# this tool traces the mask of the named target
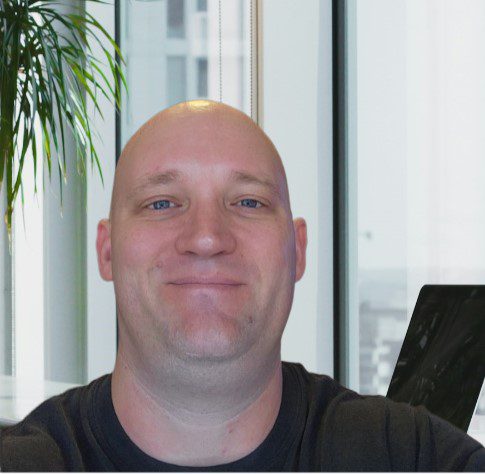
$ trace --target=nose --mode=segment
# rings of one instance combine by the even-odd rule
[[[228,254],[234,252],[236,248],[236,239],[230,228],[229,217],[225,215],[225,211],[215,204],[204,204],[200,203],[192,208],[187,214],[182,230],[178,236],[176,242],[176,249],[181,254],[190,254],[205,257]]]

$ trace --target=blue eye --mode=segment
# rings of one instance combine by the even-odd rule
[[[257,200],[248,198],[239,201],[243,207],[256,208],[258,208],[262,206],[261,202]]]
[[[170,205],[172,202],[168,200],[159,200],[152,203],[151,203],[149,207],[152,206],[154,210],[166,209],[171,207]]]

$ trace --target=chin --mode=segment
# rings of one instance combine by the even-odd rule
[[[202,326],[195,324],[191,321],[192,324],[186,324],[175,332],[172,344],[175,351],[182,359],[195,361],[220,362],[231,360],[241,356],[250,345],[249,340],[250,338],[248,333],[243,331],[240,325],[234,320],[225,320],[223,324],[211,325],[206,324]]]

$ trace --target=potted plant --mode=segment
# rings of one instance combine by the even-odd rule
[[[60,177],[61,203],[62,199],[62,181],[66,179],[66,161],[65,138],[66,128],[70,130],[75,141],[78,169],[81,174],[85,173],[86,156],[92,166],[96,166],[102,179],[102,171],[98,155],[93,144],[94,131],[91,127],[87,104],[87,96],[91,99],[96,110],[102,115],[98,102],[100,92],[119,108],[121,95],[120,84],[126,85],[120,66],[101,42],[100,38],[105,37],[121,59],[121,54],[115,42],[99,22],[88,13],[61,15],[57,9],[58,0],[0,0],[0,189],[5,186],[7,201],[5,220],[9,236],[11,232],[11,220],[15,202],[22,185],[22,174],[29,146],[32,150],[34,177],[37,171],[37,139],[34,126],[37,122],[42,132],[42,154],[51,177],[53,149],[58,157],[56,164]],[[109,74],[104,74],[101,61],[93,56],[89,43],[89,37],[99,42],[109,65]],[[58,32],[60,25],[64,33]],[[101,0],[88,0],[101,3]]]

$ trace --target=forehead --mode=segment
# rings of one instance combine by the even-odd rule
[[[205,174],[215,176],[219,174],[211,169],[204,173],[197,173],[188,174],[177,169],[168,169],[153,173],[149,173],[140,177],[136,184],[125,194],[128,200],[149,191],[153,188],[164,186],[169,186],[179,184],[190,183],[193,176],[198,176],[205,180]],[[221,174],[224,184],[233,187],[238,184],[246,184],[262,188],[275,197],[284,197],[285,193],[283,188],[269,176],[264,174],[252,174],[242,170],[233,170],[223,170]]]
[[[234,176],[236,173],[260,176],[266,181],[273,181],[277,187],[284,177],[284,173],[278,153],[271,142],[259,128],[249,120],[243,120],[238,117],[208,116],[199,114],[195,116],[170,117],[149,123],[145,126],[130,140],[119,162],[117,172],[120,183],[125,187],[131,188],[139,185],[141,181],[149,179],[149,175],[161,175],[167,170],[179,171],[179,177],[192,178],[228,175]]]

